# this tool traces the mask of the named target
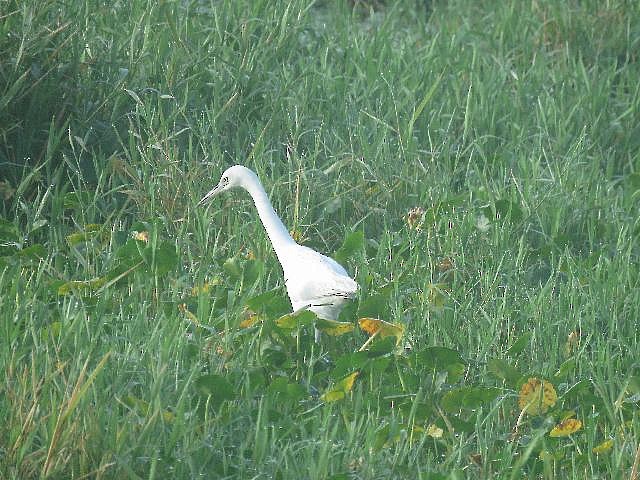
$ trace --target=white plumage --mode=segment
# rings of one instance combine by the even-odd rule
[[[313,311],[319,318],[335,320],[346,301],[354,297],[359,285],[350,277],[342,266],[334,260],[307,247],[297,244],[291,236],[274,210],[260,181],[253,171],[241,165],[237,165],[225,170],[217,186],[210,191],[200,200],[199,205],[206,203],[217,194],[230,188],[239,187],[245,189],[252,197],[260,218],[283,270],[286,288],[294,311],[305,309]],[[316,329],[316,340],[319,340],[319,333]]]

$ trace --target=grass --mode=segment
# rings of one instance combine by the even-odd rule
[[[638,478],[640,426],[639,225],[640,164],[639,7],[633,2],[477,2],[462,0],[423,2],[261,1],[106,4],[0,1],[0,215],[0,477],[5,478],[514,478]],[[291,318],[292,331],[274,321],[288,309],[277,262],[246,193],[224,195],[205,210],[195,204],[231,163],[243,163],[257,170],[280,215],[306,245],[339,256],[361,285],[360,297],[342,318],[355,325],[361,317],[377,317],[403,327],[402,338],[375,339],[360,353],[368,335],[359,328],[315,345],[312,326]],[[552,384],[558,397],[536,415],[520,402],[531,377]],[[581,421],[578,431],[558,437],[549,435],[567,417]]]

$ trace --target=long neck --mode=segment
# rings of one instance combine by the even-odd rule
[[[263,187],[258,181],[249,186],[245,187],[250,194],[254,202],[260,218],[275,251],[280,260],[281,257],[282,247],[295,243],[288,231],[276,213]]]

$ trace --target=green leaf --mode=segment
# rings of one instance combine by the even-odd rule
[[[288,355],[280,345],[270,345],[272,346],[267,346],[262,349],[261,354],[262,360],[265,366],[272,368],[278,368],[282,366],[288,359]]]
[[[504,380],[507,385],[515,388],[520,380],[524,376],[518,370],[506,361],[501,359],[490,359],[487,363],[487,369],[489,373],[500,379]]]
[[[38,261],[46,258],[47,254],[46,250],[44,246],[39,244],[35,244],[17,251],[15,255],[17,257],[23,259]]]
[[[352,322],[356,318],[356,314],[358,309],[358,305],[356,301],[348,301],[344,306],[340,312],[338,316],[337,320],[341,322]]]
[[[246,259],[243,264],[243,282],[246,284],[254,284],[261,275],[264,268],[264,262],[254,259]]]
[[[506,199],[497,200],[492,206],[485,207],[483,211],[487,218],[493,219],[497,221],[504,222],[509,221],[513,223],[517,223],[522,220],[523,216],[522,210],[518,204]]]
[[[360,318],[368,317],[375,318],[384,318],[388,316],[387,314],[389,307],[389,299],[391,292],[391,288],[385,288],[376,293],[371,295],[361,301],[357,311],[357,317]]]
[[[410,120],[407,127],[407,137],[410,139],[413,133],[413,128],[416,121],[423,111],[426,106],[433,96],[442,79],[442,75],[433,82],[433,83],[427,92],[418,106],[414,111],[412,116]]]
[[[446,304],[447,299],[444,292],[448,286],[446,283],[428,283],[425,290],[426,298],[433,310],[438,312],[443,310]]]
[[[379,428],[375,433],[373,445],[373,451],[379,451],[384,447],[387,442],[389,438],[390,428],[390,424],[386,424]]]
[[[409,399],[411,400],[406,400],[398,405],[399,408],[405,416],[413,415],[416,423],[423,423],[430,419],[434,412],[434,405],[429,402],[417,402],[413,399]]]
[[[368,354],[369,358],[374,358],[389,355],[396,351],[397,345],[397,341],[396,337],[389,336],[383,339],[372,342],[365,351]]]
[[[174,245],[166,241],[162,241],[155,250],[151,251],[151,246],[149,246],[149,253],[152,253],[152,264],[155,274],[159,276],[163,276],[177,267],[179,259]]]
[[[388,423],[376,430],[373,445],[374,452],[391,446],[402,438],[402,431],[405,427],[403,425],[396,423],[390,424]]]
[[[364,245],[364,231],[355,231],[347,234],[341,247],[333,254],[333,258],[339,263],[343,264],[359,251],[361,251]]]
[[[345,473],[336,473],[329,477],[328,476],[328,480],[349,480],[353,477],[349,474]]]
[[[92,280],[84,281],[75,280],[66,282],[59,286],[57,290],[58,295],[67,295],[73,292],[77,292],[84,296],[94,293],[107,283],[108,279],[107,277],[100,277]]]
[[[278,317],[290,311],[291,307],[288,299],[285,298],[281,288],[277,288],[272,290],[265,292],[246,301],[246,307],[256,313],[264,313],[268,318]]]
[[[55,321],[50,324],[42,328],[40,332],[41,339],[44,340],[48,339],[49,337],[58,339],[62,330],[62,323],[59,321]]]
[[[573,402],[578,401],[579,398],[583,396],[592,396],[592,385],[591,381],[586,379],[578,382],[573,385],[562,394],[560,398],[563,402]]]
[[[126,242],[116,250],[116,258],[119,260],[120,264],[126,267],[131,267],[143,260],[142,251],[145,247],[145,243],[141,241],[130,238],[128,238]]]
[[[604,408],[605,403],[610,401],[608,398],[604,399],[594,393],[593,385],[590,380],[581,380],[573,385],[565,392],[560,396],[559,400],[566,406],[578,405],[586,411],[593,410],[599,411]]]
[[[91,197],[87,191],[80,192],[75,192],[68,192],[64,195],[63,200],[63,208],[66,209],[81,208],[91,203]]]
[[[501,389],[494,387],[470,386],[464,386],[448,391],[443,397],[441,401],[441,405],[444,410],[448,412],[455,412],[464,409],[475,409],[479,407],[483,404],[492,401],[500,395]]]
[[[432,370],[447,372],[450,382],[457,381],[463,374],[467,363],[456,350],[451,349],[444,347],[433,346],[414,353],[412,357],[413,361],[416,366]]]
[[[283,329],[291,330],[295,329],[300,328],[307,325],[311,325],[317,317],[314,313],[308,310],[302,310],[297,312],[286,314],[275,320],[277,326]]]
[[[350,372],[362,369],[369,360],[369,352],[365,351],[355,352],[344,354],[337,359],[334,369],[331,371],[330,378],[334,379],[343,378]]]
[[[116,252],[116,257],[119,261],[120,267],[125,269],[133,267],[143,261],[147,270],[150,269],[158,276],[163,276],[177,267],[179,260],[174,244],[167,241],[162,241],[154,245],[152,241],[147,242],[133,238],[129,238]]]
[[[240,262],[236,256],[229,258],[225,260],[222,266],[223,270],[232,281],[236,281],[240,279],[242,275],[242,270],[240,266]]]
[[[131,395],[127,395],[121,399],[122,403],[129,407],[141,416],[145,416],[148,414],[149,402],[143,400]]]
[[[640,190],[640,173],[636,172],[637,173],[632,173],[628,175],[625,177],[624,182],[630,189],[633,192]]]
[[[450,480],[459,478],[463,478],[463,476],[459,476],[447,475],[437,472],[433,472],[425,471],[427,472],[422,472],[421,477],[422,478],[426,480]]]
[[[362,368],[363,373],[369,373],[373,374],[375,378],[384,378],[383,375],[390,365],[392,360],[392,356],[379,356],[372,359]]]
[[[19,242],[21,235],[17,226],[12,222],[0,217],[0,237],[3,241],[3,243],[10,241],[15,242]]]
[[[640,394],[640,376],[633,376],[629,377],[628,382],[627,391],[632,394]]]
[[[149,415],[149,410],[150,404],[146,401],[130,395],[123,397],[122,402],[133,410],[141,416],[145,417]],[[172,423],[175,419],[175,415],[171,411],[165,410],[161,410],[162,417],[166,423]]]
[[[7,264],[13,264],[22,262],[27,263],[38,263],[47,256],[47,252],[44,246],[39,244],[35,244],[25,248],[20,248],[20,244],[6,244],[4,245],[0,245],[0,256],[5,259]],[[1,236],[0,239],[4,240]]]
[[[575,357],[567,360],[561,365],[557,371],[554,376],[558,378],[564,378],[570,373],[575,370],[577,363]]]
[[[475,419],[465,420],[456,415],[453,415],[448,417],[449,422],[453,428],[455,432],[471,433],[475,431]]]
[[[284,377],[278,377],[270,384],[267,390],[271,395],[279,394],[281,399],[296,402],[307,396],[306,390],[299,383],[291,383]]]
[[[89,242],[94,239],[103,237],[103,225],[97,224],[86,224],[83,230],[74,233],[67,236],[66,239],[67,243],[71,246],[75,246],[81,243]]]
[[[209,374],[207,375],[203,375],[195,380],[194,384],[198,393],[204,397],[212,397],[215,406],[219,406],[223,401],[233,400],[236,396],[233,385],[223,376],[214,374]]]
[[[512,345],[507,351],[506,354],[508,356],[515,356],[522,352],[525,348],[529,346],[533,333],[531,332],[526,332],[520,336]]]

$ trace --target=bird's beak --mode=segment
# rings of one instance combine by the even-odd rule
[[[219,184],[210,191],[198,202],[198,206],[201,206],[207,203],[222,190],[222,186],[223,185]]]

